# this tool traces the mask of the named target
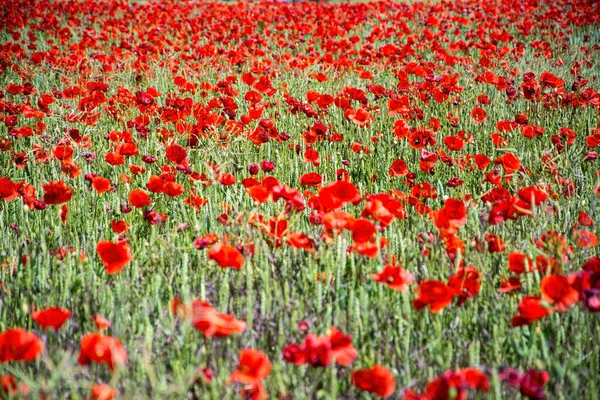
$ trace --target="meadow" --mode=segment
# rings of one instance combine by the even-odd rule
[[[85,0],[0,0],[0,371],[0,399],[393,399],[598,399],[600,395],[600,259],[597,236],[600,213],[600,2],[585,0],[477,0],[418,2],[254,2]]]

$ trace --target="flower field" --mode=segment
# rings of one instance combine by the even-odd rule
[[[589,0],[475,0],[419,2],[248,2],[88,0],[0,0],[0,399],[405,399],[596,399],[600,398],[600,258],[598,242],[600,209],[600,2]]]

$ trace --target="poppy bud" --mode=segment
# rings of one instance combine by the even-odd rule
[[[259,165],[255,163],[252,163],[248,166],[248,170],[251,175],[255,175],[258,174],[259,170]]]

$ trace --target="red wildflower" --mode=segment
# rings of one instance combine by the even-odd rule
[[[476,296],[479,292],[480,288],[480,276],[477,268],[471,266],[467,267],[460,267],[456,274],[452,275],[449,280],[448,285],[454,291],[454,295],[459,296],[457,304],[459,306],[465,302],[467,298]]]
[[[105,384],[93,384],[91,391],[91,400],[111,400],[117,397],[118,393],[115,389]]]
[[[17,186],[11,179],[7,178],[0,178],[0,198],[6,201],[10,201],[15,199],[18,197]]]
[[[329,339],[331,343],[332,357],[337,364],[344,366],[349,366],[357,356],[357,352],[352,343],[352,338],[350,335],[346,335],[333,326],[330,330]]]
[[[195,300],[188,305],[183,304],[178,298],[174,298],[171,304],[171,308],[174,313],[190,321],[194,328],[201,332],[207,337],[216,336],[221,337],[228,336],[234,333],[241,333],[245,331],[246,327],[246,323],[237,319],[232,315],[218,313],[209,303],[199,299]]]
[[[143,208],[153,203],[149,196],[146,192],[140,189],[135,189],[130,192],[128,199],[131,205],[137,208]]]
[[[81,339],[80,348],[78,359],[79,364],[86,365],[92,362],[100,364],[106,364],[112,372],[118,364],[119,365],[126,363],[128,356],[119,339],[97,333],[88,333]]]
[[[112,186],[110,180],[107,179],[102,177],[96,177],[92,178],[92,186],[96,191],[99,194],[112,190]]]
[[[32,312],[31,316],[33,320],[37,323],[44,329],[48,328],[52,328],[57,332],[71,316],[71,311],[67,309],[56,307],[52,307],[54,308],[49,308]]]
[[[380,397],[385,398],[390,396],[394,393],[396,382],[392,373],[386,368],[380,365],[374,365],[373,367],[366,369],[360,369],[353,372],[351,376],[351,381],[354,386],[362,390],[373,393]]]
[[[568,278],[562,275],[551,275],[544,278],[541,283],[541,287],[542,299],[547,302],[555,305],[557,310],[564,312],[579,300],[579,292],[572,288]]]
[[[125,241],[121,241],[114,243],[106,240],[102,240],[97,244],[96,249],[103,264],[106,268],[107,274],[112,274],[120,272],[126,264],[127,265],[132,259],[132,255],[130,245]]]
[[[322,176],[319,174],[315,172],[309,172],[311,173],[304,174],[300,176],[300,185],[307,186],[319,186],[322,182]]]
[[[232,374],[228,382],[235,382],[252,384],[257,383],[268,376],[271,370],[271,363],[266,355],[262,351],[246,348],[241,351],[237,369]]]
[[[72,189],[65,185],[64,181],[60,181],[54,182],[52,181],[42,186],[44,191],[43,200],[46,204],[55,205],[61,204],[69,201],[72,197],[73,193]]]
[[[380,273],[376,274],[372,274],[372,276],[376,282],[387,284],[391,289],[399,291],[404,292],[408,291],[408,287],[413,281],[413,277],[411,273],[401,268],[388,263]]]
[[[210,248],[208,254],[208,258],[217,262],[221,268],[225,268],[230,267],[238,270],[242,267],[244,260],[243,254],[235,247],[223,244],[216,244]]]
[[[510,271],[518,275],[533,270],[533,261],[521,253],[513,252],[508,255],[508,267]]]
[[[428,305],[433,313],[437,313],[449,305],[452,301],[454,294],[452,288],[439,281],[433,280],[428,280],[421,283],[419,287],[420,296],[413,301],[414,308],[420,310]]]
[[[181,164],[187,157],[187,151],[181,146],[177,144],[172,144],[166,147],[166,156],[168,160],[176,164]]]
[[[41,353],[43,351],[44,345],[41,339],[33,333],[32,333],[20,328],[10,329],[0,332],[0,363],[5,363],[11,361],[30,361],[36,359]]]
[[[548,315],[552,310],[543,306],[539,297],[527,296],[522,299],[518,307],[520,314],[514,315],[511,322],[513,327],[517,327],[525,325],[529,325],[535,321],[544,317]]]

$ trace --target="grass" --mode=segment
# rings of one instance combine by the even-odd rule
[[[248,111],[242,74],[271,64],[273,86],[278,92],[262,101],[275,103],[262,114],[293,139],[254,146],[245,135],[258,125],[252,120],[241,137],[230,135],[225,146],[215,138],[226,131],[219,125],[195,147],[188,148],[190,169],[212,175],[206,163],[213,162],[237,178],[235,186],[204,186],[176,174],[186,193],[176,198],[152,193],[153,209],[168,214],[167,222],[150,226],[138,208],[124,215],[120,208],[133,188],[144,188],[150,176],[169,164],[160,130],[175,127],[152,116],[147,141],[126,124],[141,113],[136,107],[114,104],[118,118],[112,118],[106,103],[98,107],[99,119],[93,125],[65,120],[77,107],[78,99],[59,99],[41,121],[46,124],[45,134],[17,138],[0,122],[0,136],[30,157],[24,168],[16,168],[9,150],[0,153],[0,176],[32,184],[41,199],[43,183],[63,179],[73,190],[66,223],[61,222],[58,205],[42,211],[26,209],[21,200],[0,201],[0,282],[0,331],[16,326],[38,333],[46,347],[36,362],[0,364],[0,374],[10,374],[30,387],[32,397],[85,399],[93,383],[106,382],[120,391],[120,398],[236,398],[240,386],[226,384],[243,347],[265,351],[274,365],[264,384],[272,399],[283,393],[297,399],[368,398],[350,383],[350,372],[357,368],[380,364],[392,370],[398,384],[393,398],[401,398],[404,388],[423,391],[427,383],[448,369],[476,366],[489,376],[492,389],[476,398],[508,398],[518,393],[500,381],[500,367],[547,370],[551,378],[545,389],[549,399],[594,399],[600,391],[599,317],[580,304],[522,328],[510,326],[521,297],[540,294],[541,272],[522,274],[522,291],[499,294],[500,277],[508,277],[507,254],[518,250],[534,258],[544,252],[531,242],[549,230],[557,230],[575,249],[563,266],[565,275],[578,271],[599,249],[577,247],[572,227],[583,209],[600,224],[600,199],[593,191],[600,183],[597,162],[582,162],[588,149],[585,139],[600,122],[599,107],[546,107],[543,101],[515,100],[507,105],[505,92],[474,80],[485,69],[513,79],[518,90],[524,72],[553,72],[570,88],[574,78],[569,71],[576,62],[591,88],[599,90],[598,24],[575,26],[573,16],[592,12],[593,4],[560,2],[558,22],[540,18],[550,4],[525,5],[532,15],[533,33],[527,37],[516,31],[518,17],[498,2],[487,6],[501,16],[487,15],[479,25],[473,11],[461,14],[460,5],[403,5],[391,2],[341,5],[308,3],[277,5],[264,3],[217,5],[162,2],[133,6],[111,0],[103,3],[4,2],[8,22],[25,15],[23,28],[11,22],[0,33],[0,43],[20,45],[24,56],[4,48],[0,85],[6,103],[25,104],[26,96],[8,94],[6,84],[31,82],[38,92],[30,97],[34,109],[40,94],[99,79],[110,86],[105,97],[116,99],[118,86],[135,92],[153,86],[162,94],[155,101],[163,107],[169,94],[191,98],[200,105],[223,94],[179,93],[173,77],[181,75],[191,82],[215,84],[229,75],[237,76],[237,119]],[[317,239],[314,254],[287,246],[272,248],[266,235],[248,221],[253,212],[267,219],[282,212],[282,202],[256,205],[240,184],[250,163],[268,159],[277,165],[270,175],[300,191],[299,176],[315,170],[327,184],[334,181],[338,169],[345,168],[361,194],[411,190],[387,172],[394,158],[405,159],[417,182],[431,182],[440,196],[426,202],[434,211],[441,208],[445,197],[474,199],[458,235],[466,244],[464,259],[480,270],[481,291],[459,308],[455,302],[438,314],[413,309],[418,283],[429,278],[445,281],[456,271],[433,222],[406,204],[408,216],[376,234],[390,241],[373,259],[345,250],[353,244],[350,232],[335,235],[332,244],[320,239],[324,227],[309,223],[310,209],[289,216],[289,229]],[[511,150],[531,173],[518,173],[504,187],[512,193],[526,186],[548,183],[558,194],[563,189],[541,164],[543,154],[550,154],[562,178],[575,182],[575,195],[550,199],[534,215],[492,226],[485,221],[490,208],[479,199],[494,186],[483,182],[484,173],[438,162],[432,175],[419,171],[419,152],[391,131],[398,116],[389,116],[385,98],[376,99],[365,85],[378,84],[397,93],[397,74],[408,62],[429,63],[435,75],[458,74],[459,102],[422,100],[417,96],[419,77],[411,76],[411,107],[423,110],[423,120],[407,120],[413,126],[425,126],[433,116],[443,123],[433,149],[444,148],[442,137],[463,130],[474,135],[474,142],[450,156],[485,154],[492,160]],[[364,89],[375,122],[361,129],[334,106],[318,118],[343,135],[343,142],[320,141],[313,146],[322,157],[319,168],[303,161],[304,144],[301,136],[315,121],[301,113],[291,114],[283,97],[283,84],[291,96],[304,101],[308,90],[335,95],[347,87]],[[351,336],[359,355],[350,368],[332,366],[322,369],[284,363],[281,354],[285,345],[303,341],[298,322],[307,320],[311,331],[323,335],[333,325]],[[211,340],[172,316],[169,303],[174,297],[207,299],[218,310],[247,322],[245,333]],[[128,363],[111,374],[105,366],[78,366],[79,338],[96,329],[92,317],[98,313],[113,322],[108,334],[120,339],[129,355]],[[242,270],[223,269],[193,246],[194,239],[208,233],[227,234],[232,245],[254,245],[254,257],[246,255]],[[53,157],[47,164],[33,161],[34,144],[49,150],[73,127],[91,139],[90,148],[75,147],[74,161],[82,170],[81,176],[71,179]],[[117,240],[110,219],[124,219],[132,226],[126,235],[134,258],[119,274],[107,275],[94,247],[101,240]],[[470,17],[469,26],[454,26],[439,37],[473,42],[458,56],[467,61],[449,65],[440,60],[437,42],[446,50],[450,44],[428,37],[425,31],[440,33],[440,28],[422,26],[429,11],[448,23],[450,15]],[[527,139],[516,130],[506,134],[507,148],[496,148],[489,137],[500,120],[512,120],[520,112],[546,131],[541,138]],[[132,130],[140,154],[115,167],[103,162],[109,146],[105,133]],[[370,278],[394,255],[416,279],[407,293],[394,291]],[[41,330],[29,315],[33,308],[64,306],[74,314],[60,331]],[[490,44],[490,32],[505,29],[515,39],[495,46],[517,49],[522,41],[524,53],[499,57],[494,50],[476,48],[483,42],[470,34],[479,27]],[[361,42],[336,52],[325,39],[317,39],[319,26],[339,28],[343,23]],[[244,64],[233,66],[216,49],[236,50],[251,36],[263,41],[264,56],[254,50]],[[306,58],[312,51],[321,56],[329,52],[356,62],[347,70],[316,61],[301,70],[284,57]],[[389,64],[374,52],[387,43],[405,43],[412,38],[415,54]],[[501,236],[507,249],[499,254],[475,250],[475,238],[482,240],[487,233]],[[549,137],[565,126],[578,134],[575,143],[558,153]],[[115,189],[99,196],[83,177],[91,172],[111,180]],[[469,116],[481,93],[491,100],[484,123],[474,124]],[[155,155],[159,160],[140,175],[131,175],[128,164],[143,165],[141,155]],[[182,202],[192,187],[208,203],[197,211]],[[33,64],[32,53],[54,49],[57,60]],[[426,257],[416,235],[431,231],[435,238]],[[366,38],[382,26],[394,34],[377,37],[369,57]],[[73,34],[61,42],[59,30],[39,23],[54,20]],[[217,216],[224,212],[223,201],[231,207],[229,226],[217,223]],[[548,58],[530,44],[547,40],[553,54]],[[207,367],[215,374],[211,384],[197,379],[199,369]],[[362,59],[373,80],[364,80],[354,71]],[[368,147],[371,153],[354,153],[350,146],[357,141]],[[445,185],[452,176],[465,180],[463,185],[451,189]],[[212,57],[199,57],[201,47],[215,45]],[[33,126],[38,120],[18,116],[18,126]],[[446,121],[448,112],[460,117],[457,129]],[[478,62],[484,52],[494,65],[484,69]],[[309,76],[321,71],[330,77],[323,84]],[[365,202],[344,209],[358,217]],[[36,37],[37,50],[27,49],[28,35]],[[138,50],[117,50],[122,39]],[[97,154],[90,164],[82,158],[85,151]],[[59,248],[69,249],[63,260],[54,255]],[[400,34],[400,21],[406,22],[410,34]],[[279,16],[285,24],[284,31],[275,31]],[[127,184],[118,179],[124,172],[133,179]],[[173,136],[181,145],[186,142],[176,131]],[[511,76],[502,64],[519,71]],[[167,49],[156,53],[144,45]],[[476,0],[464,6],[476,10]]]

